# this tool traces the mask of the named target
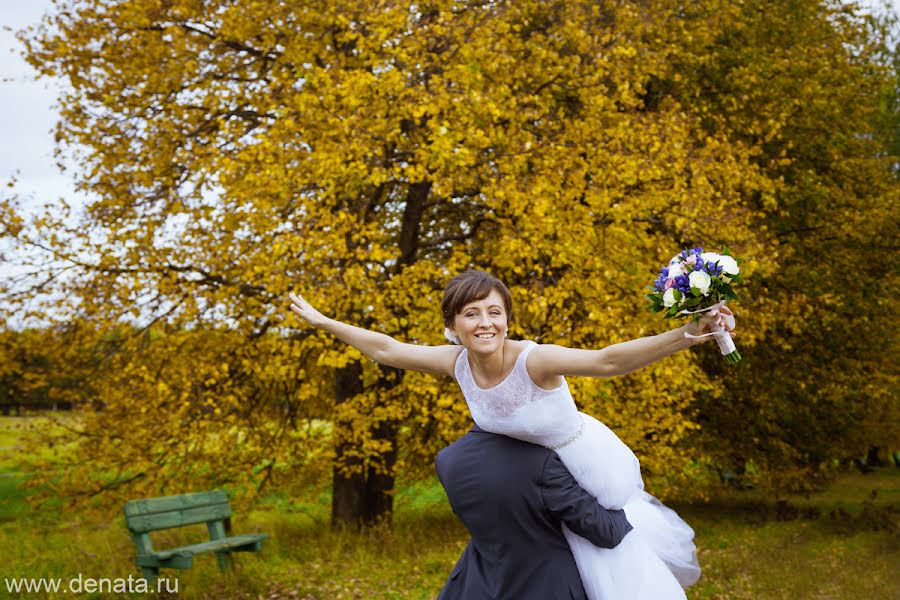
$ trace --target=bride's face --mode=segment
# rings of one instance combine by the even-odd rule
[[[502,298],[496,290],[492,290],[486,298],[466,304],[460,313],[455,316],[453,326],[451,330],[459,339],[462,345],[471,350],[482,353],[490,353],[502,346],[508,328],[507,315]]]

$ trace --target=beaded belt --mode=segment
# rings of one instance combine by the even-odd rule
[[[578,430],[574,435],[562,442],[551,446],[547,446],[548,449],[555,451],[569,445],[579,439],[582,435],[584,431],[585,425],[584,421],[583,416],[579,413],[580,424]]]

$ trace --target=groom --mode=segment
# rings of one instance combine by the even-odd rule
[[[446,491],[453,511],[461,520],[472,537],[439,595],[438,600],[516,599],[521,600],[585,599],[586,595],[572,554],[561,530],[561,523],[599,547],[614,548],[632,528],[622,510],[608,510],[599,505],[596,499],[578,485],[555,452],[539,446],[484,431],[477,426],[437,455],[436,467],[439,478]]]

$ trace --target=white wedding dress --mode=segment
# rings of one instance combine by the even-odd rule
[[[686,598],[683,588],[696,582],[701,574],[693,541],[694,531],[678,515],[644,490],[638,460],[631,450],[607,427],[594,418],[578,411],[565,380],[557,389],[547,391],[537,386],[528,375],[525,365],[527,355],[538,344],[528,341],[509,376],[497,386],[487,389],[479,388],[472,376],[465,348],[456,359],[455,374],[476,424],[484,430],[544,446],[556,451],[565,465],[583,488],[598,498],[599,504],[612,509],[623,509],[633,529],[615,549],[600,548],[562,526],[564,534],[572,550],[588,597],[592,600],[670,600]]]

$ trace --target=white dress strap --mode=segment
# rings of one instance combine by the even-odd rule
[[[521,354],[526,355],[534,348],[538,345],[535,341],[531,340],[524,340],[524,341],[527,345],[527,347],[523,350]]]
[[[467,350],[464,346],[463,348],[457,357],[454,368],[454,372],[457,382],[462,382],[465,372],[468,368]]]
[[[517,358],[517,364],[520,360],[524,369],[525,361],[527,360],[527,356],[538,344],[531,340],[524,340],[527,345]],[[527,369],[526,372],[527,375]]]
[[[534,382],[528,373],[526,363],[528,355],[538,344],[531,340],[524,340],[527,345],[525,349],[521,352],[517,358],[517,363],[513,369],[518,372],[518,377],[540,391],[540,388]]]

